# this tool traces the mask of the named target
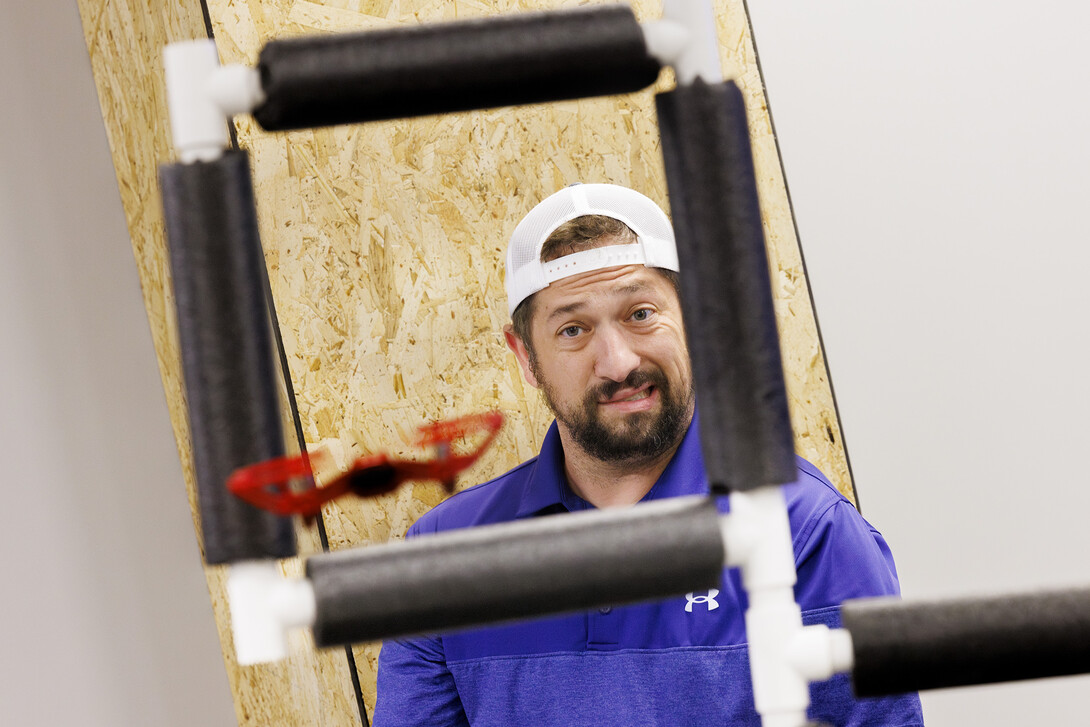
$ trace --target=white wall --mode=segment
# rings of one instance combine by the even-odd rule
[[[1090,24],[1090,5],[1056,0],[1028,4],[1001,0],[916,0],[912,2],[749,0],[750,11],[863,512],[888,537],[897,558],[906,597],[923,597],[996,592],[1090,582],[1086,523],[1090,500],[1083,459],[1090,432],[1090,345],[1088,338],[1090,248],[1084,209],[1090,190],[1090,67],[1084,35]],[[1085,726],[1090,678],[1075,678],[927,693],[923,703],[930,727],[974,725]]]
[[[0,28],[0,294],[0,480],[4,481],[0,553],[4,581],[0,603],[0,723],[14,727],[72,725],[95,727],[225,725],[236,722],[127,231],[75,2],[4,1]]]

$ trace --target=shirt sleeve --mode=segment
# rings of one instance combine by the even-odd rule
[[[441,636],[430,636],[408,639],[391,639],[384,642],[378,659],[377,698],[372,727],[417,727],[421,725],[440,727],[468,727],[469,723],[464,711],[453,676],[446,664],[446,657]],[[406,533],[406,539],[435,531],[435,525],[417,521]]]
[[[416,727],[420,725],[434,725],[438,727],[468,727],[468,722],[463,709],[453,677],[446,664],[440,637],[423,637],[410,640],[388,640],[383,643],[378,662],[377,701],[373,719],[374,727]]]
[[[846,501],[837,501],[808,523],[796,537],[796,562],[798,574],[796,594],[806,624],[823,624],[835,629],[841,627],[839,604],[848,599],[875,596],[899,596],[899,585],[892,555],[883,537]],[[810,718],[839,727],[867,727],[873,725],[888,727],[917,727],[924,725],[919,695],[915,693],[872,699],[855,699],[848,675],[840,674],[827,681],[812,684]]]
[[[803,611],[838,605],[847,599],[900,594],[899,585],[892,555],[883,537],[845,500],[838,500],[804,525],[795,537],[796,566],[798,574],[796,597]]]

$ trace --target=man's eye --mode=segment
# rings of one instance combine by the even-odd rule
[[[575,337],[580,333],[581,329],[579,326],[573,326],[575,325],[561,329],[560,334],[563,337]]]
[[[638,321],[645,321],[649,319],[652,314],[652,310],[646,308],[644,309],[640,309],[634,312],[631,316],[633,320]]]

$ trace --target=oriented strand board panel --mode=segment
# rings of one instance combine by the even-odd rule
[[[360,454],[381,450],[409,456],[413,429],[430,420],[500,407],[508,416],[508,424],[492,451],[463,479],[464,486],[486,479],[535,454],[551,417],[533,389],[525,387],[500,333],[506,318],[502,279],[503,249],[514,224],[541,198],[572,181],[607,181],[635,187],[668,208],[652,90],[633,95],[267,135],[247,116],[236,120],[239,143],[251,152],[263,242],[303,438],[308,448],[324,447],[341,467]],[[206,35],[198,1],[79,0],[182,459],[188,466],[190,455],[161,222],[155,187],[155,165],[171,157],[158,55],[163,42]],[[797,448],[851,497],[852,486],[776,146],[742,0],[717,0],[723,66],[736,75],[747,97]],[[531,0],[207,0],[208,17],[223,62],[253,63],[262,45],[273,37],[362,29],[577,5],[583,2]],[[292,659],[274,667],[240,669],[233,661],[220,573],[212,569],[209,581],[240,721],[244,724],[360,724],[344,650],[310,653],[303,637]],[[330,504],[322,517],[331,549],[400,538],[409,524],[443,497],[437,486],[417,485],[379,499]],[[366,710],[374,708],[376,643],[352,647]],[[645,20],[660,16],[659,3],[636,0],[636,13]],[[304,553],[319,548],[315,532],[299,531]],[[668,71],[657,88],[673,85]]]
[[[195,492],[168,268],[156,175],[158,164],[171,159],[160,51],[165,43],[206,35],[200,2],[189,0],[79,0],[80,13],[127,219],[190,499],[194,503]],[[300,634],[293,645],[291,657],[281,664],[242,668],[234,661],[222,567],[206,568],[209,591],[224,650],[226,677],[230,680],[239,725],[273,725],[358,725],[360,721],[349,663],[344,651],[315,651],[307,635]],[[300,528],[300,549],[303,553],[318,550],[315,534]],[[300,562],[294,560],[283,563],[284,572],[300,573]]]

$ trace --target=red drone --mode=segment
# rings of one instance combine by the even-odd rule
[[[416,445],[424,447],[435,446],[435,458],[425,461],[393,459],[382,453],[362,457],[356,460],[348,470],[323,486],[294,489],[290,486],[291,480],[302,479],[313,483],[312,461],[323,456],[322,452],[312,455],[307,453],[270,460],[236,470],[227,481],[228,488],[235,495],[256,506],[279,515],[299,514],[309,518],[318,514],[323,504],[350,492],[363,497],[376,496],[393,491],[401,484],[408,481],[439,481],[449,493],[453,490],[455,476],[473,464],[494,440],[503,422],[503,415],[499,410],[422,426],[419,430]],[[451,442],[481,430],[488,434],[469,454],[452,454]]]

